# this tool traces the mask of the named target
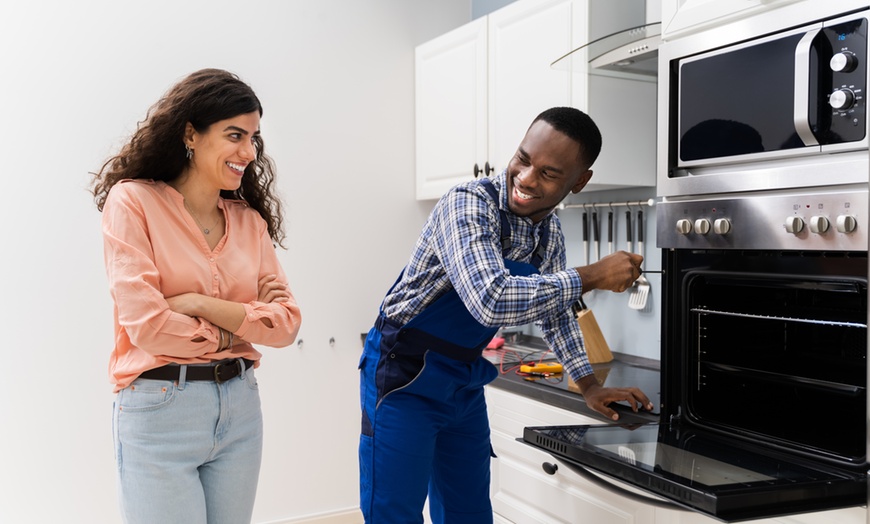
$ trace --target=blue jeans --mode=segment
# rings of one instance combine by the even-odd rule
[[[221,384],[208,381],[185,381],[186,365],[182,369],[178,382],[167,380],[138,379],[117,394],[114,406],[113,425],[121,510],[127,524],[237,524],[251,521],[262,454],[262,415],[258,388],[253,367],[241,375]]]

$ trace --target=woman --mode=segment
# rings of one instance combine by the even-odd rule
[[[168,91],[150,110],[119,154],[109,159],[94,177],[93,192],[102,217],[106,268],[114,305],[115,343],[108,366],[115,393],[114,430],[121,508],[126,523],[239,523],[251,520],[262,451],[262,416],[254,371],[262,356],[251,344],[279,347],[290,345],[299,331],[301,316],[274,250],[283,241],[281,205],[273,192],[274,168],[258,131],[262,108],[253,90],[235,75],[222,70],[205,69],[189,75]]]

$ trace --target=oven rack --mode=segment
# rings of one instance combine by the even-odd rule
[[[861,328],[867,329],[867,323],[849,322],[824,320],[816,319],[807,319],[795,317],[786,317],[733,312],[708,309],[702,307],[690,308],[691,313],[719,315],[726,316],[767,320],[771,320],[820,325],[825,325],[838,327]]]

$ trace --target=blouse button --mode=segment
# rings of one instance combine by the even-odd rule
[[[219,276],[218,278],[218,275],[214,275],[214,280],[218,280]]]

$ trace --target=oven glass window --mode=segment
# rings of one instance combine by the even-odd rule
[[[772,274],[742,274],[702,270],[690,273],[685,280],[686,306],[683,314],[689,326],[685,342],[687,351],[683,373],[687,385],[684,394],[689,417],[702,425],[790,447],[809,454],[847,463],[863,463],[866,445],[864,423],[866,395],[867,289],[863,280],[788,276]]]

